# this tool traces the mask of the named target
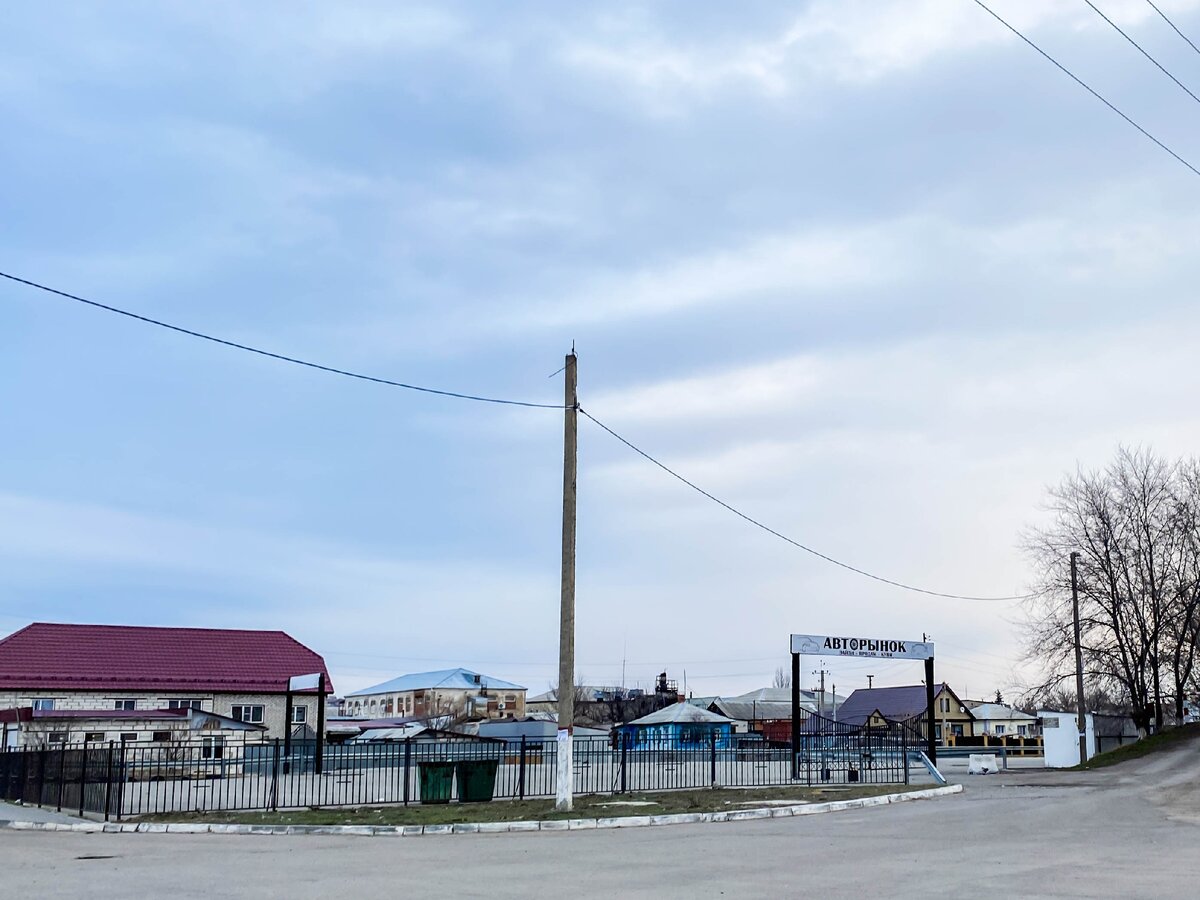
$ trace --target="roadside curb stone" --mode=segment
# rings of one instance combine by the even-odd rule
[[[958,784],[922,790],[847,800],[713,812],[530,821],[420,825],[262,825],[244,824],[92,822],[62,823],[0,820],[0,830],[41,831],[61,831],[79,833],[123,833],[250,835],[308,835],[385,837],[466,834],[484,834],[624,828],[747,821],[819,814],[947,796],[963,792],[963,785]]]

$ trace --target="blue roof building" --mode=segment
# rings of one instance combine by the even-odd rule
[[[525,713],[526,688],[511,682],[462,668],[408,674],[347,694],[342,701],[342,714],[357,717],[409,716],[418,718],[441,717],[464,719],[522,717]]]
[[[714,745],[718,748],[731,747],[734,720],[686,702],[679,702],[620,726],[621,734],[627,738],[630,749],[689,749]]]

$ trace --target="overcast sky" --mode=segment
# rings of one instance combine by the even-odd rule
[[[879,575],[948,593],[1018,595],[1034,580],[1019,547],[1050,485],[1076,466],[1102,466],[1122,441],[1181,456],[1200,445],[1198,179],[968,0],[833,0],[807,3],[509,4],[98,3],[12,6],[0,61],[0,269],[232,340],[400,381],[539,402],[561,402],[563,356],[576,343],[583,407],[711,492],[794,538]],[[0,631],[36,620],[284,629],[325,656],[341,693],[407,672],[463,665],[543,691],[556,678],[563,414],[437,398],[308,371],[180,336],[5,282],[0,285]],[[941,672],[961,694],[1010,693],[1031,672],[1018,664],[1019,605],[931,599],[841,571],[757,530],[679,484],[584,420],[580,421],[577,672],[590,683],[648,683],[664,668],[697,696],[768,685],[794,631],[936,640]],[[994,0],[994,8],[1175,151],[1200,167],[1200,109],[1080,0]],[[1200,57],[1143,0],[1096,0],[1149,53],[1200,94]],[[839,690],[920,680],[919,664],[826,661]],[[1200,43],[1200,1],[1157,0],[1184,32]]]

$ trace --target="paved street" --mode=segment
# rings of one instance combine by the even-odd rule
[[[270,837],[0,833],[0,869],[8,896],[67,897],[93,896],[252,897],[448,897],[527,898],[566,893],[573,897],[741,897],[749,895],[839,897],[955,897],[992,894],[1040,897],[1196,897],[1195,859],[1200,841],[1200,811],[1197,806],[1200,741],[1171,754],[1115,770],[1076,774],[1026,771],[966,779],[967,791],[954,797],[813,817],[694,826],[564,833],[402,838]]]

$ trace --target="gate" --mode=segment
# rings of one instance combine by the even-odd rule
[[[809,785],[832,784],[870,784],[909,783],[908,756],[910,751],[921,749],[923,739],[919,733],[902,723],[889,723],[885,726],[849,725],[812,714],[802,728],[795,750],[796,777]]]

